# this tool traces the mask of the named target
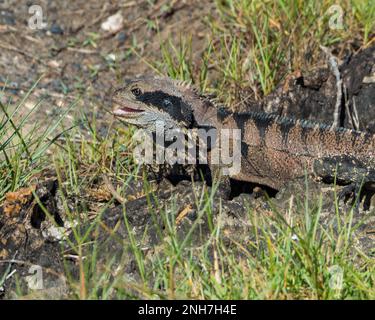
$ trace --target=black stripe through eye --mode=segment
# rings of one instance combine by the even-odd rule
[[[141,93],[141,95],[137,97],[137,100],[141,101],[147,105],[151,105],[155,107],[164,112],[166,112],[174,119],[178,121],[184,121],[189,124],[191,123],[192,119],[192,111],[190,106],[186,103],[179,97],[157,90],[158,91],[147,92]]]

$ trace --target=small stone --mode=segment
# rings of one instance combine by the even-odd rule
[[[50,32],[53,34],[63,35],[64,33],[63,29],[58,25],[57,24],[53,24],[50,29]]]
[[[111,53],[106,56],[106,60],[109,62],[115,62],[116,60],[116,55],[113,53]]]
[[[108,32],[113,33],[114,33],[120,30],[123,26],[123,22],[124,20],[121,14],[121,12],[117,12],[116,14],[109,17],[101,24],[101,29]]]
[[[51,60],[47,62],[47,65],[51,67],[52,68],[59,68],[61,64],[61,61]]]
[[[16,23],[13,13],[9,11],[1,10],[0,13],[0,25],[15,25]]]
[[[82,65],[80,63],[74,62],[72,64],[72,68],[76,71],[81,71],[82,69]]]
[[[127,39],[126,34],[125,32],[120,32],[117,37],[118,42],[121,44],[123,44],[126,40]]]

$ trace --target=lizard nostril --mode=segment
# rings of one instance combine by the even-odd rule
[[[172,106],[172,102],[168,99],[164,99],[163,102],[164,107],[167,108],[171,108]]]

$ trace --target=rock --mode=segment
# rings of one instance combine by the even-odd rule
[[[66,291],[62,286],[61,276],[64,270],[63,259],[61,255],[61,248],[59,243],[55,236],[51,231],[52,227],[56,228],[55,224],[62,226],[63,222],[61,216],[63,209],[59,201],[57,193],[57,180],[48,180],[40,184],[33,186],[22,188],[14,192],[10,192],[6,194],[5,200],[0,209],[0,260],[14,260],[19,262],[0,263],[0,276],[6,275],[6,281],[2,284],[4,295],[11,294],[16,285],[16,277],[11,275],[15,273],[23,280],[20,284],[25,293],[30,289],[34,288],[37,284],[33,282],[33,270],[39,269],[43,274],[43,282],[39,285],[44,289],[52,289],[60,286],[60,292]],[[39,200],[43,205],[54,218],[54,224],[47,218],[45,213],[38,203]],[[34,198],[33,191],[38,196],[38,200]],[[34,269],[30,271],[30,266],[34,266]],[[44,238],[45,234],[49,238]]]
[[[1,10],[0,13],[0,25],[15,25],[16,23],[13,13],[9,11],[3,10]]]
[[[259,104],[252,106],[248,106],[254,110],[259,109],[271,113],[279,114],[283,116],[316,121],[328,124],[332,124],[337,92],[336,80],[330,68],[328,66],[322,67],[306,72],[296,72],[290,76]],[[341,76],[347,90],[347,96],[346,98],[349,110],[353,110],[354,106],[356,107],[359,121],[359,129],[368,132],[375,133],[375,82],[371,81],[372,74],[374,73],[375,45],[362,50],[344,62],[339,68]],[[348,120],[349,118],[344,110],[343,126],[351,129],[352,127]],[[340,106],[345,109],[344,105]]]
[[[49,67],[57,69],[60,68],[61,64],[61,61],[53,60],[51,60],[47,62],[47,64]]]
[[[63,35],[64,33],[63,29],[57,24],[52,24],[51,29],[50,27],[50,32],[53,34],[59,35]]]
[[[124,20],[122,15],[121,12],[117,12],[116,14],[109,17],[101,24],[101,29],[108,32],[113,33],[115,33],[120,30],[123,26]]]
[[[124,43],[127,37],[126,38],[126,33],[122,31],[123,32],[121,32],[117,35],[117,39],[120,43]]]
[[[120,45],[121,44],[122,44],[126,41],[127,37],[125,32],[121,32],[117,35],[117,39]]]

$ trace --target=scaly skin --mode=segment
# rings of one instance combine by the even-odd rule
[[[152,131],[154,122],[159,120],[165,122],[165,128],[221,128],[241,129],[241,172],[230,177],[237,180],[262,184],[273,188],[278,189],[287,182],[299,177],[303,177],[306,173],[313,177],[333,180],[336,174],[337,181],[347,184],[359,185],[363,183],[365,188],[375,191],[375,136],[365,133],[313,123],[308,121],[287,119],[264,113],[232,113],[216,106],[209,100],[190,87],[169,79],[147,78],[140,78],[127,81],[124,86],[115,91],[113,98],[113,114],[129,123]]]

